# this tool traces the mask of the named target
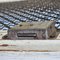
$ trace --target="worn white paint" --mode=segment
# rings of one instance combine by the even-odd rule
[[[60,41],[58,40],[59,41],[55,40],[1,40],[0,43],[0,45],[4,44],[15,45],[17,46],[10,46],[4,47],[0,46],[0,50],[3,50],[1,49],[6,50],[14,50],[27,51],[33,50],[33,51],[37,50],[38,51],[44,50],[53,51],[60,51]]]

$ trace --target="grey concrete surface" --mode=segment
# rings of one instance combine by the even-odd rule
[[[46,52],[40,53],[42,52],[29,52],[31,53],[27,52],[0,52],[0,59],[3,60],[41,60],[39,59],[44,60],[60,60],[60,52]]]

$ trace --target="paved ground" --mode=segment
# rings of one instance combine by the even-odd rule
[[[0,52],[0,59],[3,60],[60,60],[60,52],[42,52],[44,53],[38,52]]]

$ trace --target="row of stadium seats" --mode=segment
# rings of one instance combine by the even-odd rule
[[[46,21],[51,20],[55,20],[56,21],[55,26],[57,29],[60,29],[60,10],[59,9],[53,10],[49,9],[51,10],[45,9],[47,10],[44,10],[40,8],[36,9],[32,8],[26,9],[21,9],[18,8],[14,9],[10,9],[12,10],[8,9],[1,9],[0,12],[0,30],[3,30],[1,29],[6,30],[16,25],[21,22],[25,22],[26,20],[26,22],[39,21],[43,21],[48,20]]]

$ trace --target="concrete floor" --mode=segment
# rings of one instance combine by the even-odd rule
[[[6,52],[2,51],[4,52],[0,52],[0,59],[3,60],[60,60],[60,52],[42,52],[44,53],[38,52]]]

